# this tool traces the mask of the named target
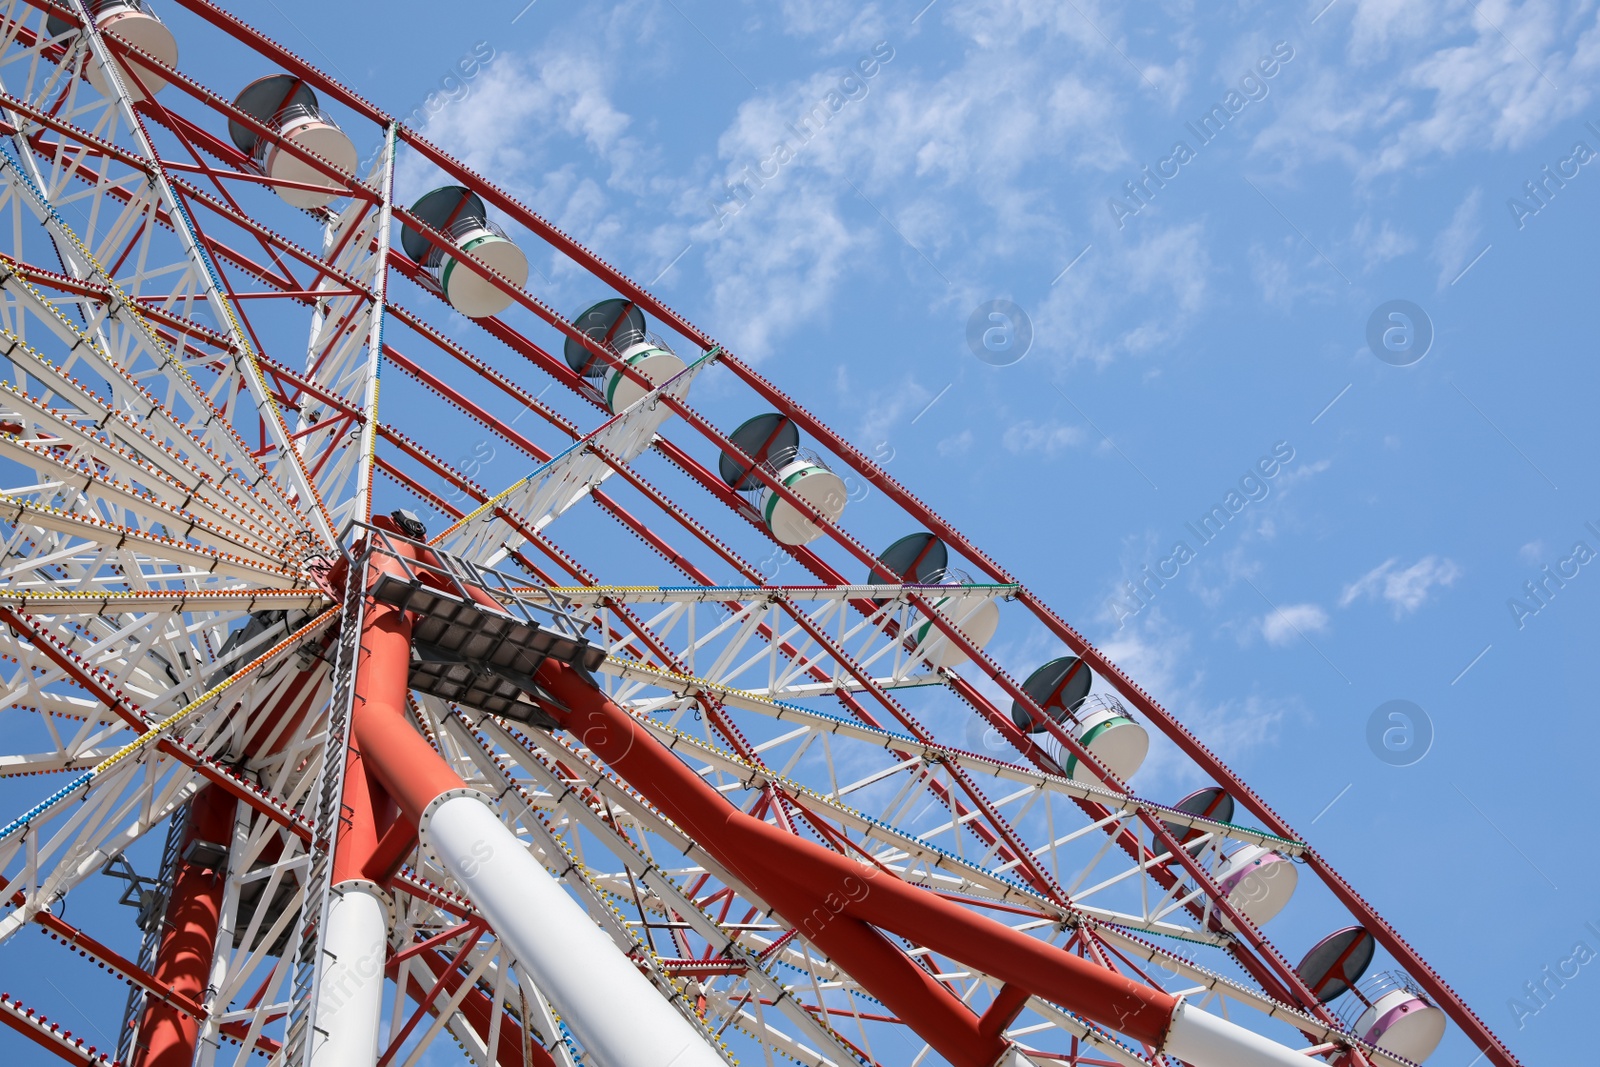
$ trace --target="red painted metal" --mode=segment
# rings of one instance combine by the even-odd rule
[[[418,825],[427,806],[440,795],[465,785],[407,719],[412,623],[407,614],[392,605],[368,599],[356,667],[355,698],[351,712],[352,764],[378,782],[397,806],[401,816],[413,827]],[[398,563],[374,553],[371,567],[401,574]],[[381,516],[373,524],[399,534],[396,524]],[[371,857],[377,841],[375,833],[357,868]]]
[[[1240,924],[1245,934],[1269,958],[1263,963],[1243,950],[1243,946],[1236,942],[1229,948],[1246,968],[1255,976],[1271,994],[1287,1002],[1308,1007],[1314,1012],[1322,1013],[1321,1005],[1308,996],[1292,994],[1285,988],[1283,983],[1297,984],[1297,979],[1288,967],[1262,939],[1257,931],[1245,924]],[[1021,751],[1033,754],[1035,762],[1050,770],[1054,764],[1041,761],[1031,742],[1010,723],[1009,716],[1004,716],[974,690],[961,684],[960,679],[951,677],[963,696],[1009,736],[1015,734],[1013,740]],[[1085,764],[1094,765],[1098,762],[1082,751],[1076,740],[1052,722],[1046,722],[1047,728],[1067,750],[1074,752]],[[674,457],[678,464],[697,476],[698,480],[714,493],[729,495],[726,487],[712,481],[710,474],[685,457]],[[836,583],[843,581],[842,577],[803,549],[794,553],[815,573],[824,580]],[[905,725],[911,725],[907,717],[864,675],[857,672],[859,681]],[[1023,860],[1023,869],[1036,884],[1053,896],[1060,890],[1053,890],[1048,879],[1042,877],[1038,867]],[[851,709],[866,721],[873,722],[870,716],[866,716],[847,693],[840,692],[840,696]],[[1138,841],[1130,839],[1122,844],[1136,859],[1139,855]],[[986,807],[970,782],[962,782],[964,791],[980,801],[980,807]],[[991,816],[990,820],[1005,834],[1008,829],[1002,819],[986,811]],[[948,804],[952,801],[937,786],[934,791]],[[1170,886],[1171,878],[1158,872],[1157,879]],[[454,393],[448,394],[440,387],[437,392],[456,403]],[[443,467],[430,459],[429,464],[438,473],[443,473]],[[1026,703],[1032,703],[1014,688],[1014,695]],[[951,773],[959,779],[963,777],[959,769],[951,767]],[[807,622],[797,613],[790,613],[805,627]],[[715,720],[719,731],[726,732],[725,723]],[[1201,907],[1197,903],[1190,908],[1198,916],[1201,912]],[[1012,846],[1006,846],[1004,852],[1017,856]],[[988,844],[998,839],[985,832]],[[1099,811],[1091,811],[1091,816],[1097,818],[1104,814]],[[1224,901],[1219,910],[1232,912]],[[826,639],[818,634],[811,635],[826,644]],[[981,662],[986,658],[979,652],[974,655]],[[462,401],[457,404],[467,411],[467,402]],[[920,728],[913,727],[915,733],[921,734]],[[852,544],[859,554],[864,551]],[[995,676],[998,680],[1002,675],[995,671]],[[953,807],[960,814],[960,805]],[[664,452],[671,446],[662,445]],[[479,500],[485,497],[478,491]],[[674,511],[674,517],[683,517]],[[429,382],[431,388],[436,382]],[[742,747],[736,740],[736,747]],[[706,580],[694,575],[699,580]]]
[[[969,823],[988,846],[1003,841],[1000,852],[1005,859],[1016,861],[1027,878],[1050,897],[1064,901],[1064,896],[1041,866],[1034,862],[1013,832],[961,768],[952,766],[949,770],[963,792],[976,803],[994,829],[980,822]],[[385,353],[399,368],[540,463],[550,458],[529,441],[497,423],[485,410],[397,351],[386,345]],[[610,500],[603,492],[595,490],[592,497],[604,508],[692,580],[711,585],[711,578],[698,570],[649,528]],[[619,466],[617,471],[725,559],[753,577],[752,569],[628,468]],[[896,703],[859,671],[858,678],[895,718],[926,738]],[[856,703],[850,692],[841,689],[837,695],[856,715],[872,726],[879,723]],[[969,812],[936,781],[930,787],[963,820]],[[791,616],[825,647],[831,643],[794,608],[785,605]],[[827,581],[838,585],[844,578],[818,562],[812,566]],[[810,672],[816,680],[827,681],[826,673],[814,666]],[[451,354],[473,366],[478,363],[457,350]],[[779,649],[787,655],[797,655],[797,651],[785,643]],[[1033,747],[1024,735],[1012,728],[1023,746]],[[759,630],[770,641],[773,636],[765,624]],[[739,604],[730,601],[729,610],[739,610]],[[578,430],[563,426],[576,438]],[[438,473],[442,466],[430,462]],[[659,654],[670,661],[663,649]]]
[[[134,962],[121,955],[79,929],[47,911],[35,913],[31,919],[70,950],[74,950],[92,959],[115,976],[124,979],[158,1000],[165,1001],[189,1016],[200,1020],[205,1014],[201,1004],[191,997],[179,992],[169,984],[158,980]],[[19,906],[24,903],[21,893],[12,898],[13,905]]]
[[[1026,989],[1013,985],[1004,985],[997,993],[994,999],[979,1020],[980,1031],[985,1034],[999,1036],[1012,1023],[1025,1007],[1030,995]]]
[[[703,528],[672,506],[655,491],[647,486],[630,471],[626,468],[621,468],[621,472],[624,477],[646,492],[675,518],[707,543],[712,545],[722,555],[738,565],[740,569],[748,573],[754,573],[746,564],[733,558],[723,545],[707,535]],[[483,413],[458,393],[431,376],[414,375],[424,380],[427,385],[446,399],[475,417],[480,419],[487,428],[503,437],[510,437],[505,429],[486,417],[482,417]],[[656,546],[669,561],[681,565],[681,555],[666,549],[655,534],[604,498],[604,494],[596,493],[596,500],[632,529],[639,536]],[[1030,879],[1044,888],[1048,888],[1048,879],[1044,878],[1040,869],[1023,857],[1022,861],[1024,869]],[[566,374],[566,368],[540,351],[541,361],[544,369],[561,376]],[[458,358],[465,360],[470,360],[460,349],[428,330],[428,335]],[[567,425],[557,417],[552,417],[551,421],[565,429],[575,437],[577,431]],[[1008,858],[1015,858],[1019,855],[1010,844],[1003,849]],[[446,473],[440,464],[430,461],[429,465],[437,473],[442,474]],[[283,376],[299,378],[279,368],[274,367],[273,372]],[[990,844],[996,838],[980,825],[978,829],[988,838]],[[848,693],[841,692],[839,696],[849,704],[854,704]],[[705,577],[696,573],[691,573],[686,570],[695,580],[706,581]],[[970,783],[964,783],[963,788],[969,795],[973,795]],[[323,403],[338,403],[334,398],[322,397]],[[680,466],[685,466],[685,457],[674,457]],[[824,572],[812,563],[811,569],[821,576]],[[521,338],[513,334],[507,340],[521,341]],[[945,799],[942,794],[942,788],[935,785],[935,791],[940,793],[941,799]],[[1001,836],[1005,836],[1004,822],[1000,822]],[[353,418],[358,418],[360,414],[352,411],[347,414]],[[710,482],[709,472],[702,475],[704,481]],[[394,308],[392,310],[398,314],[403,315],[402,309]],[[726,492],[725,487],[718,485],[715,489]],[[405,368],[410,372],[415,368],[413,364]],[[311,258],[306,253],[297,253],[307,259]],[[875,696],[883,700],[883,695],[875,692]],[[420,275],[420,271],[412,270],[413,275]],[[393,355],[393,351],[386,346],[386,351]],[[851,707],[855,711],[860,712],[859,707]],[[515,440],[512,443],[521,445],[523,443]],[[413,322],[413,325],[420,327],[419,323]],[[958,807],[957,814],[963,814]],[[574,382],[567,383],[576,387]],[[700,475],[702,469],[695,472]],[[835,576],[832,580],[840,580]],[[541,454],[540,459],[546,458]],[[697,463],[691,466],[698,467]],[[1025,858],[1025,853],[1020,854]]]
[[[59,1024],[50,1022],[46,1016],[27,1007],[19,1000],[8,993],[0,992],[0,1023],[7,1025],[57,1057],[76,1067],[121,1067],[105,1053],[98,1052],[94,1047],[85,1045],[81,1038],[74,1038],[69,1030],[63,1030]]]
[[[475,925],[468,932],[444,968],[436,974],[435,983],[420,997],[414,997],[418,1006],[391,1039],[387,1047],[379,1056],[376,1067],[386,1067],[403,1047],[414,1029],[425,1015],[437,1012],[436,1001],[450,987],[446,977],[455,973],[487,931],[484,927]]]
[[[381,820],[387,827],[376,842],[361,869],[362,875],[367,879],[379,885],[387,885],[400,867],[418,844],[417,828],[399,816],[398,808],[391,803],[390,810],[385,812]]]
[[[546,661],[537,677],[554,699],[546,708],[574,735],[758,894],[955,1064],[992,1064],[1000,1050],[982,1039],[977,1018],[968,1008],[936,1010],[954,996],[919,967],[915,977],[896,961],[910,961],[872,928],[891,931],[1158,1048],[1163,1042],[1176,1001],[1172,997],[907,884],[889,874],[792,835],[738,810],[582,675],[563,664]]]
[[[198,1002],[208,987],[217,938],[226,872],[189,861],[181,851],[166,910],[152,978],[189,1001]],[[131,1067],[190,1067],[198,1035],[198,1020],[174,1004],[148,997],[140,1019],[137,1045]],[[202,842],[230,846],[237,801],[217,786],[206,786],[191,801],[183,848]]]
[[[340,817],[332,863],[331,885],[336,886],[352,880],[367,880],[366,869],[377,850],[380,833],[375,807],[382,806],[387,797],[379,789],[376,798],[374,786],[366,771],[366,762],[355,744],[346,747],[346,765]],[[361,673],[366,664],[358,659],[358,679],[371,685],[373,681]]]

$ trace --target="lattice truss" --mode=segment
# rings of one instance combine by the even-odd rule
[[[337,788],[362,595],[350,557],[371,516],[404,507],[426,518],[436,548],[559,600],[605,658],[597,671],[604,691],[740,812],[859,863],[866,888],[891,878],[1334,1063],[1400,1065],[1322,1003],[1222,877],[1236,851],[1254,847],[1305,873],[1294,906],[1373,933],[1384,953],[1500,1067],[1516,1062],[1439,978],[1255,793],[1030,592],[841,437],[603,260],[355,94],[205,0],[172,0],[163,11],[186,53],[243,56],[310,85],[358,143],[382,145],[369,171],[349,175],[231,102],[239,86],[209,86],[89,23],[105,5],[0,1],[0,538],[0,777],[39,780],[0,835],[1,941],[37,926],[133,990],[117,1049],[91,1053],[13,994],[0,1002],[0,1020],[70,1062],[142,1062],[141,1019],[160,1001],[198,1025],[195,1063],[305,1062],[308,998],[329,994],[313,944],[326,895]],[[415,692],[411,722],[666,998],[730,1062],[890,1065],[938,1061],[916,1019],[899,1017],[812,940],[846,903],[788,918],[580,738]],[[382,1063],[412,1064],[445,1047],[478,1064],[578,1064],[593,1056],[435,856],[412,837],[394,858]],[[194,996],[160,978],[161,922],[80,929],[58,916],[66,896],[130,856],[171,882],[185,863],[181,813],[205,789],[227,796],[232,830],[212,864],[225,884],[211,980]],[[1009,1057],[1080,1064],[1169,1063],[1156,1048],[889,928],[889,943],[1010,1042]],[[993,607],[1003,637],[1045,633],[1093,673],[1098,691],[1157,736],[1167,758],[1149,796],[1117,778],[1017,680],[1038,664],[997,662],[967,623]],[[541,276],[517,286],[396,197],[396,161],[406,154],[484,201]],[[558,276],[583,278],[583,299],[622,298],[667,333],[685,368],[663,383],[620,369],[615,345],[579,330],[539,294]],[[843,517],[806,498],[727,434],[745,416],[771,409],[789,417],[831,466],[874,490]],[[934,533],[981,578],[951,586],[860,581],[880,560],[850,529]],[[438,271],[399,248],[402,226],[505,295],[502,313],[468,319],[452,309]],[[615,415],[600,389],[560,355],[574,345],[645,392]],[[1174,808],[1181,785],[1214,781],[1240,806],[1230,822]],[[782,545],[750,498],[751,487],[812,523],[812,541]],[[227,134],[230,122],[302,164],[299,180],[277,177]],[[721,455],[745,462],[752,486],[731,486],[716,470]],[[329,186],[327,205],[295,210],[283,194]],[[458,463],[440,441],[480,441]],[[697,408],[695,382],[719,384]]]

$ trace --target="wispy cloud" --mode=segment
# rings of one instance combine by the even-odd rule
[[[1226,760],[1239,761],[1276,743],[1284,719],[1305,714],[1298,704],[1257,693],[1217,700],[1208,695],[1202,657],[1196,656],[1190,632],[1172,625],[1158,609],[1148,612],[1100,645],[1101,651],[1135,678],[1160,702]],[[1181,787],[1202,782],[1205,775],[1162,734],[1153,728],[1151,752],[1140,772],[1137,781],[1162,783],[1176,795]]]
[[[1569,13],[1552,0],[1531,0],[1516,7],[1438,0],[1397,4],[1389,0],[1354,0],[1343,6],[1351,20],[1343,67],[1329,59],[1285,105],[1257,147],[1269,148],[1290,167],[1313,167],[1334,160],[1367,181],[1467,152],[1522,149],[1589,105],[1599,29],[1591,12]]]
[[[1359,599],[1382,600],[1392,605],[1396,618],[1416,611],[1428,601],[1435,587],[1450,587],[1461,575],[1460,567],[1450,559],[1429,555],[1409,567],[1397,569],[1398,559],[1391,558],[1345,587],[1339,599],[1339,607],[1347,607]]]
[[[956,435],[942,439],[938,442],[936,449],[941,456],[948,457],[963,455],[971,448],[973,441],[973,434],[971,430],[967,429]]]
[[[1303,636],[1326,631],[1329,619],[1325,610],[1313,603],[1284,606],[1268,613],[1258,622],[1262,635],[1269,644],[1284,648]]]
[[[1482,233],[1481,188],[1473,188],[1457,208],[1448,226],[1439,234],[1434,243],[1432,258],[1439,268],[1438,285],[1439,290],[1446,289],[1483,247],[1480,241]]]
[[[1012,454],[1042,453],[1047,457],[1053,456],[1062,450],[1081,442],[1086,437],[1083,427],[1066,425],[1054,422],[1038,423],[1031,420],[1025,420],[1006,430],[1002,443]]]

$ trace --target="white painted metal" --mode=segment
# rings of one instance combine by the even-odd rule
[[[642,975],[482,800],[457,794],[441,802],[425,816],[425,841],[490,922],[500,939],[512,948],[517,960],[551,1000],[585,1048],[607,1067],[726,1067],[726,1063]]]
[[[319,948],[324,964],[314,1023],[316,1030],[311,1046],[311,1067],[365,1067],[376,1062],[379,1050],[379,1033],[383,1008],[384,978],[389,919],[386,905],[371,882],[350,882],[334,887]]]
[[[95,15],[95,22],[101,33],[148,53],[169,67],[177,67],[178,45],[173,33],[153,14],[138,9],[133,3],[119,2],[102,5]],[[115,60],[119,76],[134,101],[145,100],[147,89],[150,95],[159,92],[168,82],[153,69],[138,61],[131,61],[131,69],[120,60]],[[90,82],[100,93],[109,97],[115,93],[101,65],[91,61],[86,72]],[[143,88],[135,84],[131,75],[136,75]]]
[[[774,474],[775,480],[786,487],[790,493],[831,523],[840,517],[848,500],[848,488],[838,474],[808,458],[802,457],[791,461]],[[806,544],[822,535],[823,529],[810,516],[768,487],[763,486],[759,499],[759,508],[772,534],[782,545],[796,546]]]
[[[347,178],[354,173],[357,165],[357,150],[347,134],[318,113],[312,112],[291,117],[279,130],[280,139],[318,157]],[[327,206],[345,195],[342,189],[310,163],[285,151],[276,144],[266,158],[265,169],[271,177],[284,181],[326,187],[326,192],[280,186],[275,190],[288,203],[303,210]]]
[[[647,395],[648,390],[662,385],[685,368],[683,361],[673,353],[657,346],[651,342],[642,342],[622,352],[621,363],[608,371],[602,385],[608,408],[612,413],[619,413]],[[638,382],[622,372],[622,364],[636,372],[648,385]]]
[[[1184,999],[1176,1010],[1163,1052],[1198,1067],[1305,1067],[1311,1061],[1307,1056],[1220,1017],[1205,1012]]]
[[[1436,1050],[1444,1035],[1447,1021],[1443,1012],[1410,990],[1402,988],[1384,994],[1362,1013],[1353,1029],[1363,1039],[1416,1063],[1422,1063]]]

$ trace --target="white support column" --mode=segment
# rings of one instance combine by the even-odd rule
[[[677,1012],[481,799],[473,795],[447,794],[432,804],[423,819],[423,842],[458,881],[523,968],[558,1009],[580,1042],[605,1067],[728,1067],[706,1037]]]
[[[238,801],[229,848],[227,878],[221,903],[219,923],[210,975],[203,1003],[206,1015],[198,1030],[194,1067],[213,1067],[220,1044],[220,1025],[217,1018],[226,1008],[226,1004],[218,1002],[219,993],[226,987],[230,962],[234,958],[241,879],[247,873],[250,833],[254,810],[248,805]]]
[[[1174,1014],[1163,1053],[1199,1067],[1304,1067],[1313,1062],[1311,1058],[1218,1016],[1207,1013],[1186,1000],[1181,1000]]]
[[[325,962],[314,1018],[315,1033],[312,1040],[311,1067],[370,1067],[377,1061],[384,989],[384,974],[390,917],[388,906],[377,887],[368,882],[346,882],[332,889],[326,924],[317,950]]]

